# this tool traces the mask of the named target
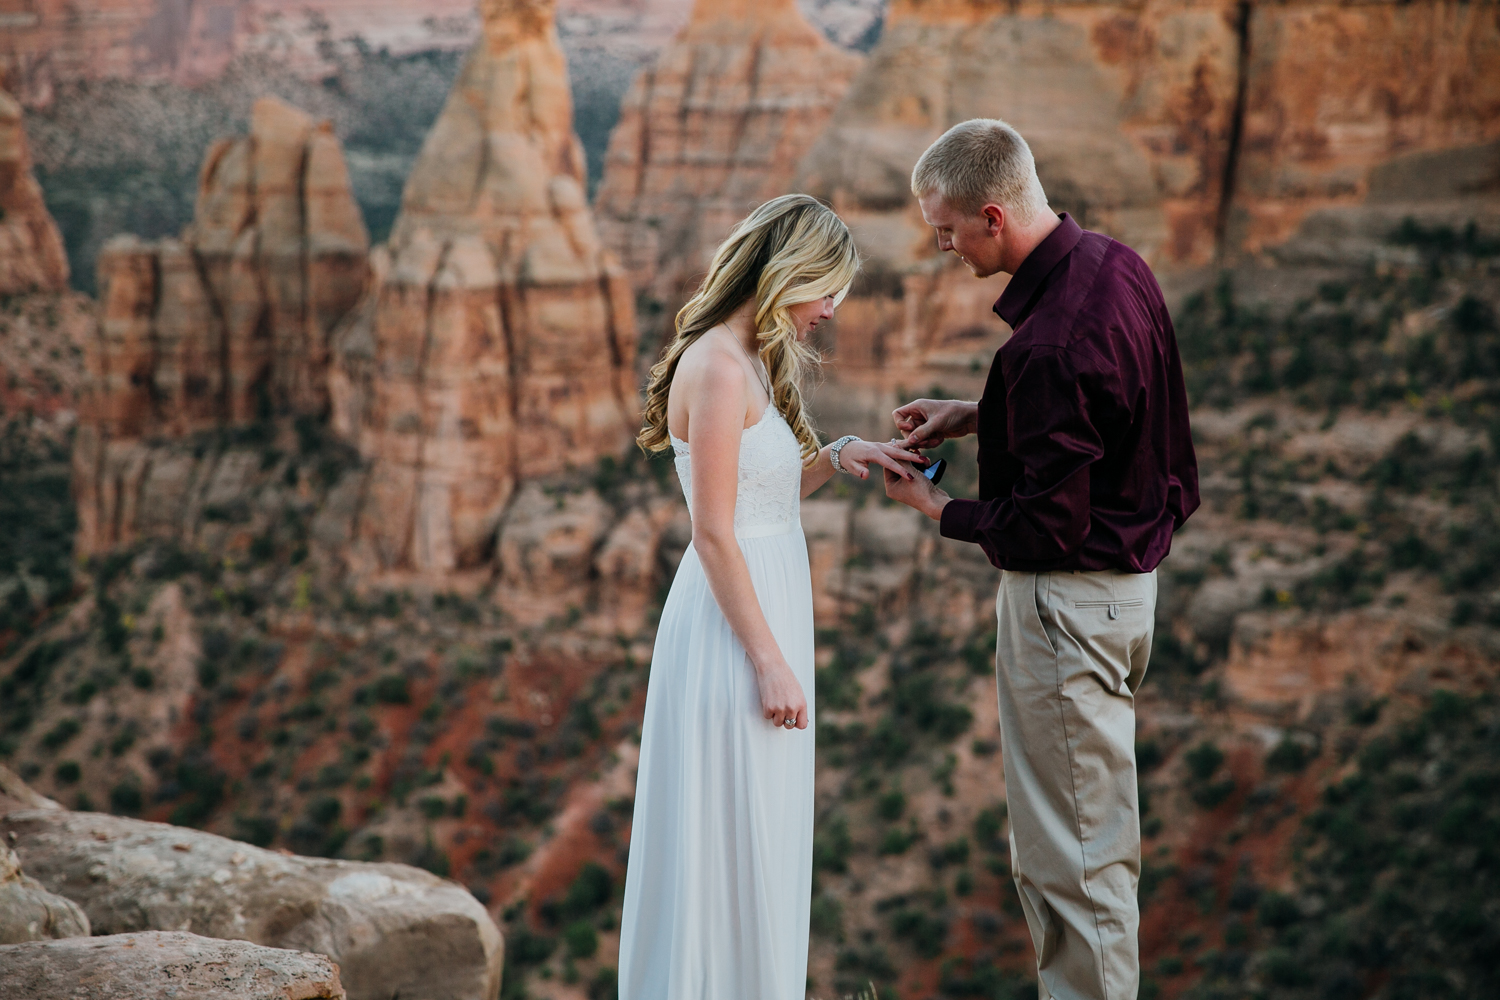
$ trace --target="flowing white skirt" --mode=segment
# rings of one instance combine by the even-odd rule
[[[621,928],[619,995],[622,1000],[798,1000],[805,996],[812,861],[815,729],[784,731],[762,717],[755,672],[715,600],[695,551],[689,546],[680,564],[659,622],[646,703]],[[814,700],[814,636],[809,566],[803,532],[797,527],[784,534],[739,539],[760,605],[784,656],[803,687],[811,718]]]

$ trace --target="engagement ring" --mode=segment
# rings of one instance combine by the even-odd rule
[[[795,718],[788,718],[784,720],[783,724],[786,728],[790,729],[795,727],[796,722]]]

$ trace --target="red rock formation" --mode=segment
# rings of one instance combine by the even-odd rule
[[[160,0],[118,0],[84,9],[61,0],[36,0],[26,3],[7,3],[0,11],[0,80],[7,80],[28,108],[48,105],[60,83],[116,79],[166,80],[190,86],[219,76],[236,56],[254,51],[283,59],[304,71],[319,72],[325,64],[318,52],[319,41],[359,35],[372,48],[398,52],[463,46],[474,36],[473,8],[469,0],[434,0],[417,6],[393,0],[210,0],[200,3],[165,3]]]
[[[698,0],[689,23],[652,66],[639,73],[624,101],[620,121],[611,136],[604,179],[595,202],[606,241],[621,257],[637,289],[649,289],[671,315],[732,225],[764,200],[790,191],[797,161],[821,132],[860,63],[859,57],[834,47],[800,15],[793,0]]]
[[[352,195],[340,146],[329,129],[275,99],[262,99],[253,107],[251,135],[214,144],[201,173],[195,220],[178,239],[149,243],[125,236],[108,243],[99,260],[102,324],[86,360],[94,386],[83,410],[74,462],[80,508],[80,550],[97,552],[132,535],[137,514],[127,500],[141,471],[135,445],[145,435],[173,437],[222,423],[244,423],[276,414],[320,414],[326,410],[328,341],[333,326],[359,298],[365,277],[368,237]]]
[[[195,3],[167,3],[160,0],[117,0],[83,9],[60,0],[10,0],[0,6],[0,81],[8,82],[25,107],[46,107],[60,85],[77,81],[130,80],[168,81],[190,86],[218,78],[238,55],[264,55],[288,65],[294,72],[316,78],[328,71],[325,43],[357,37],[371,50],[396,53],[467,48],[480,32],[473,0],[430,0],[419,5],[393,0],[207,0]],[[686,18],[691,0],[564,0],[560,11],[570,19],[570,38],[645,59],[665,44]]]
[[[633,295],[600,243],[584,195],[585,171],[581,146],[572,131],[568,79],[555,32],[552,0],[489,0],[480,7],[485,26],[410,176],[390,244],[377,258],[372,289],[339,340],[333,383],[335,428],[373,462],[355,560],[361,567],[442,572],[483,562],[493,546],[496,526],[517,481],[588,464],[627,445],[635,426]]]
[[[1118,234],[1151,259],[1204,263],[1212,257],[1215,221],[1235,100],[1237,48],[1231,4],[1221,2],[1005,6],[966,0],[938,2],[897,1],[888,12],[884,35],[827,130],[802,163],[798,184],[831,201],[852,225],[867,259],[865,280],[837,323],[835,356],[841,369],[898,370],[910,385],[912,365],[932,365],[932,376],[948,386],[972,359],[986,363],[1002,330],[988,311],[1004,280],[977,283],[954,261],[942,262],[909,192],[909,172],[923,149],[947,127],[971,117],[1002,117],[1026,134],[1053,204],[1072,211],[1084,225]]]
[[[1408,214],[1464,223],[1474,218],[1494,224],[1500,219],[1500,36],[1494,7],[1449,1],[1418,4],[1381,3],[1344,6],[1333,3],[1256,5],[1248,24],[1245,104],[1242,141],[1224,249],[1266,260],[1335,262],[1362,253]]]
[[[1216,263],[1359,263],[1405,214],[1435,214],[1450,222],[1500,218],[1500,76],[1485,69],[1500,62],[1500,30],[1492,11],[1462,3],[1337,5],[1328,1],[1241,7],[1223,0],[1154,0],[1145,6],[1111,2],[1069,5],[1029,2],[1001,7],[978,0],[896,0],[889,10],[883,38],[799,172],[798,186],[830,200],[852,225],[867,259],[865,275],[833,328],[837,383],[823,390],[820,409],[883,412],[890,388],[938,383],[950,391],[978,391],[966,368],[984,365],[1005,332],[988,311],[1004,279],[976,282],[954,261],[941,259],[909,193],[909,172],[922,150],[948,126],[971,117],[1004,117],[1028,137],[1053,206],[1132,245],[1152,264],[1170,295],[1198,284]]]
[[[43,201],[42,192],[33,175],[31,159],[22,121],[20,106],[10,94],[0,89],[0,294],[7,295],[34,289],[56,291],[67,286],[68,265],[57,228]]]

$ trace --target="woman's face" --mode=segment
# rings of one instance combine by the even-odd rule
[[[788,311],[796,327],[799,340],[805,341],[819,324],[833,317],[837,296],[829,295],[818,299],[790,306]]]

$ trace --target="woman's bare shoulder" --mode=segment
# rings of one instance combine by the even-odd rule
[[[725,394],[732,394],[729,398],[742,402],[745,389],[745,377],[742,363],[722,337],[705,334],[685,349],[679,360],[674,377],[674,388],[680,387],[694,393],[705,392],[717,398]]]

